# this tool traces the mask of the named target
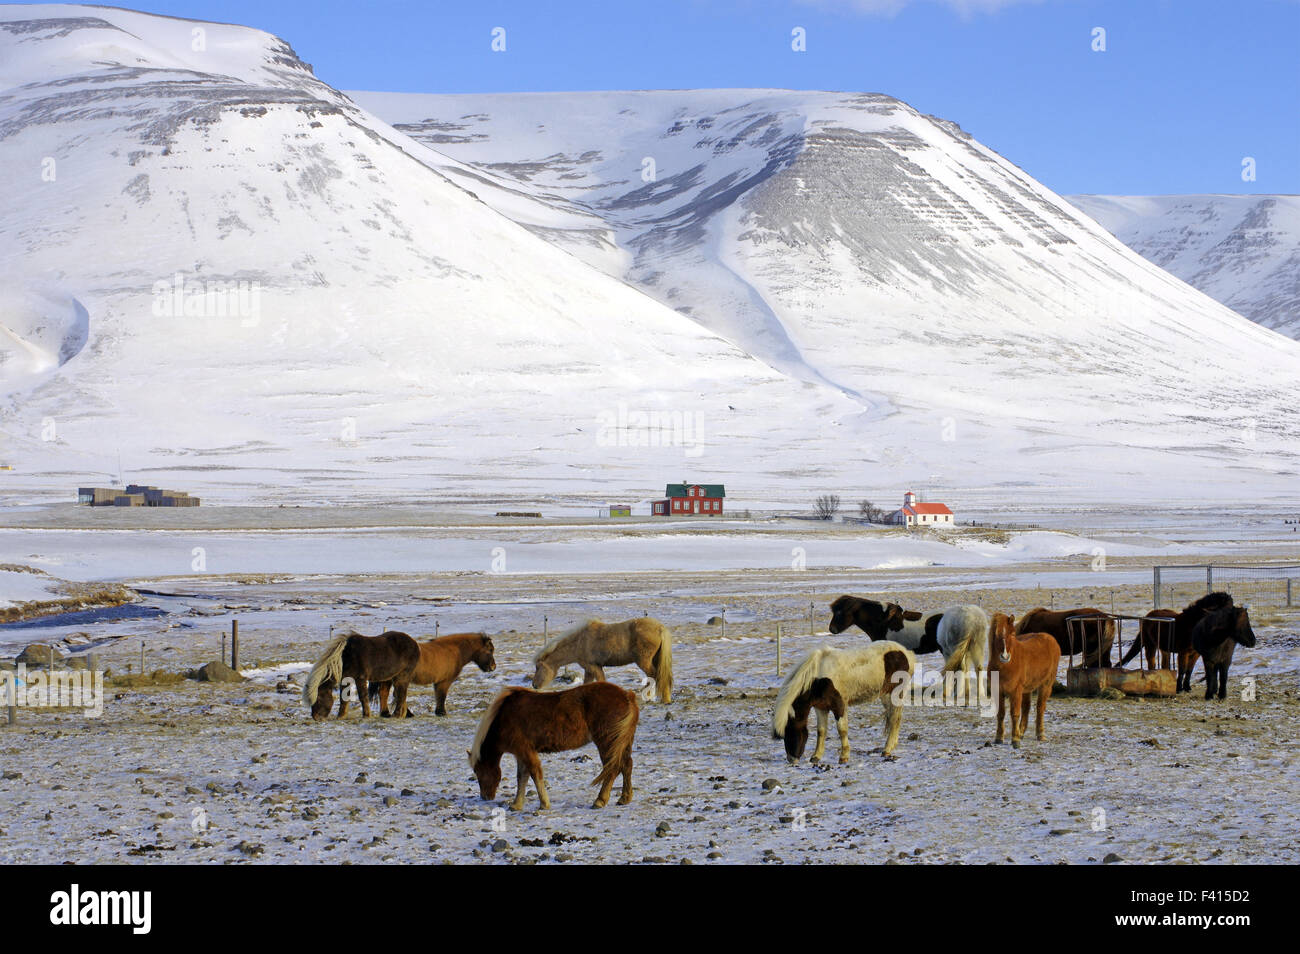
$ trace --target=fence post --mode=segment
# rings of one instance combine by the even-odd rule
[[[726,636],[726,620],[725,615],[726,609],[723,607],[720,614],[721,622],[721,636],[724,640]]]
[[[809,634],[810,636],[814,635],[814,603],[810,601],[809,608]]]
[[[776,637],[777,648],[776,653],[776,673],[779,678],[782,667],[782,628],[780,623],[778,623]]]
[[[543,644],[544,648],[549,639],[548,620],[548,616],[544,614],[544,639]]]
[[[140,647],[140,674],[143,676],[145,672],[145,643],[142,639]]]
[[[1153,609],[1159,609],[1161,602],[1161,568],[1158,566],[1153,566]]]
[[[1207,566],[1206,570],[1207,584],[1207,594],[1212,593],[1213,591],[1213,564]]]
[[[231,669],[238,670],[239,666],[238,659],[239,643],[238,620],[232,620],[231,647]]]
[[[1293,604],[1292,597],[1292,578],[1286,578],[1286,606],[1291,608]]]

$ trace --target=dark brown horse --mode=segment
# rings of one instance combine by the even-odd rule
[[[989,631],[989,674],[996,673],[999,701],[995,742],[1004,742],[1003,715],[1009,707],[1013,747],[1019,748],[1027,726],[1031,697],[1037,691],[1036,736],[1039,741],[1045,740],[1044,722],[1045,708],[1054,686],[1062,652],[1053,635],[1045,633],[1030,632],[1017,635],[1013,627],[1013,617],[996,612],[991,619]]]
[[[1190,691],[1191,678],[1198,656],[1193,644],[1193,633],[1198,623],[1210,613],[1233,605],[1233,597],[1225,592],[1214,592],[1200,598],[1187,606],[1175,619],[1175,652],[1177,657],[1178,671],[1176,686],[1176,692]]]
[[[420,642],[420,659],[411,682],[414,685],[431,685],[435,686],[436,702],[435,715],[442,716],[446,715],[445,701],[451,686],[465,666],[472,662],[483,672],[495,671],[494,647],[491,638],[483,633],[459,633]],[[372,702],[379,698],[385,698],[391,683],[372,683],[370,687]],[[381,714],[388,714],[381,705]],[[407,715],[415,714],[408,709]]]
[[[551,807],[538,754],[576,749],[595,741],[603,766],[593,783],[602,786],[592,806],[597,809],[607,804],[614,780],[621,772],[623,781],[619,804],[631,802],[632,747],[639,716],[636,693],[599,680],[559,692],[543,692],[521,687],[508,688],[498,695],[480,721],[469,757],[484,800],[494,800],[501,777],[501,757],[508,752],[516,758],[518,786],[512,809],[523,810],[529,777],[535,783],[542,809]]]
[[[895,603],[882,604],[873,600],[844,594],[831,603],[832,617],[828,628],[830,633],[838,634],[855,625],[873,641],[890,640],[899,643],[917,655],[941,651],[936,635],[943,613],[926,615],[915,611],[907,611]]]
[[[1039,607],[1028,612],[1022,617],[1016,629],[1017,634],[1044,632],[1054,637],[1062,654],[1083,653],[1082,665],[1086,668],[1099,666],[1112,667],[1111,655],[1114,638],[1114,623],[1111,619],[1099,620],[1088,620],[1074,624],[1073,647],[1067,620],[1073,617],[1089,617],[1106,615],[1099,609],[1087,607],[1061,611],[1054,611]]]
[[[1168,609],[1154,609],[1149,611],[1139,625],[1138,635],[1120,662],[1121,668],[1145,649],[1147,669],[1156,670],[1156,655],[1159,650],[1161,669],[1172,669],[1176,642],[1176,621],[1180,614],[1176,611]],[[1158,620],[1172,621],[1162,623]]]
[[[1228,673],[1236,644],[1250,648],[1256,646],[1256,639],[1250,624],[1248,611],[1245,607],[1225,606],[1206,614],[1195,626],[1192,635],[1193,648],[1202,658],[1206,673],[1206,700],[1212,699],[1216,693],[1219,700],[1225,699]]]
[[[310,707],[313,719],[319,720],[327,717],[333,702],[333,693],[337,687],[341,695],[339,718],[344,718],[350,701],[359,701],[365,717],[370,715],[368,683],[374,681],[389,683],[395,688],[394,711],[405,716],[407,690],[420,656],[419,646],[413,638],[404,633],[390,631],[374,637],[363,636],[354,632],[344,633],[334,638],[309,673],[303,692],[303,700]],[[386,690],[381,696],[381,704],[386,702]]]

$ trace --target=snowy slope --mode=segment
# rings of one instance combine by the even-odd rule
[[[1068,199],[1144,257],[1255,322],[1293,338],[1300,338],[1300,195],[1198,195],[1134,196],[1072,195]]]
[[[886,96],[761,90],[713,90],[503,95],[350,94],[354,99],[448,156],[514,183],[539,201],[604,217],[630,264],[589,244],[583,235],[553,235],[587,260],[630,281],[793,376],[834,386],[872,406],[902,413],[860,429],[869,461],[905,455],[943,483],[999,458],[993,469],[1024,468],[1026,481],[1110,483],[1116,474],[1147,480],[1182,476],[1178,456],[1292,470],[1297,421],[1288,395],[1297,382],[1300,352],[1293,343],[1253,325],[1140,258],[1072,206],[955,127]]]
[[[804,503],[823,490],[1017,487],[1071,500],[1109,500],[1141,481],[1174,498],[1286,493],[1297,469],[1299,346],[1248,322],[1145,262],[1072,207],[953,127],[885,96],[767,91],[434,97],[347,96],[321,83],[282,40],[258,31],[91,6],[0,6],[0,168],[11,183],[0,228],[0,416],[7,500],[59,495],[115,474],[119,452],[126,478],[186,488],[213,500],[599,498],[644,500],[671,479],[726,481],[730,497]]]
[[[547,243],[430,169],[425,151],[318,81],[281,40],[253,30],[207,24],[203,52],[190,50],[195,23],[104,8],[0,7],[4,92],[0,99],[0,158],[11,182],[27,183],[9,195],[0,229],[0,272],[6,305],[0,344],[10,455],[21,472],[52,470],[101,479],[115,471],[119,448],[127,474],[162,483],[153,466],[193,487],[270,483],[294,492],[322,484],[331,492],[439,492],[429,474],[492,475],[545,484],[530,468],[617,466],[625,448],[597,445],[597,412],[686,407],[721,419],[732,405],[738,439],[781,432],[785,425],[751,409],[787,405],[803,420],[852,411],[849,400],[797,385],[691,321]],[[246,285],[246,299],[224,299],[226,314],[169,314],[177,274],[190,287]],[[637,470],[661,457],[680,468],[679,448],[631,454]],[[54,182],[41,179],[45,156],[55,159]],[[62,475],[56,491],[65,496],[76,482]]]

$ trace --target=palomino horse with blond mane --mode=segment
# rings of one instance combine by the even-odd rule
[[[390,631],[374,637],[368,637],[352,632],[343,633],[333,639],[310,671],[303,690],[303,700],[311,709],[312,719],[319,720],[326,718],[332,706],[334,689],[339,688],[341,696],[339,718],[345,717],[350,700],[360,701],[364,717],[370,715],[368,683],[372,681],[388,684],[395,688],[394,711],[401,716],[406,715],[406,694],[420,657],[420,650],[415,640],[406,633]],[[381,707],[387,702],[385,689],[380,695]]]
[[[436,697],[435,715],[442,716],[446,714],[445,702],[450,688],[465,666],[472,662],[483,672],[495,671],[494,646],[490,637],[483,633],[457,633],[419,642],[420,658],[411,681],[413,685],[434,685]],[[389,683],[372,683],[370,689],[372,700],[386,696]],[[387,714],[381,706],[381,714]]]
[[[1004,742],[1003,716],[1009,704],[1013,747],[1019,748],[1027,726],[1031,697],[1037,691],[1036,736],[1039,741],[1045,740],[1044,722],[1045,708],[1055,683],[1061,652],[1055,637],[1048,633],[1033,632],[1017,635],[1013,617],[1002,613],[995,613],[990,624],[989,635],[989,672],[998,676],[997,690],[999,701],[995,742]]]
[[[671,703],[672,675],[672,635],[668,628],[656,619],[643,617],[612,624],[604,624],[597,620],[590,620],[549,641],[534,658],[536,668],[533,683],[534,689],[543,689],[553,681],[558,670],[565,665],[578,663],[584,671],[584,684],[605,680],[604,667],[635,664],[654,682],[659,701]]]
[[[630,803],[633,793],[631,778],[633,763],[631,752],[639,716],[636,694],[602,681],[557,692],[540,692],[517,686],[501,691],[481,719],[468,758],[479,784],[482,799],[494,800],[501,778],[501,757],[508,752],[516,758],[518,787],[511,808],[523,810],[529,777],[534,781],[542,809],[551,807],[538,754],[571,750],[595,742],[602,762],[602,769],[592,784],[602,786],[592,806],[599,809],[607,804],[615,777],[622,773],[623,783],[619,804]]]
[[[837,650],[826,647],[815,650],[802,660],[790,674],[779,691],[772,718],[773,737],[784,740],[787,757],[792,763],[802,757],[808,737],[807,721],[810,709],[818,709],[818,739],[811,760],[816,763],[823,757],[829,712],[835,715],[840,738],[840,764],[848,763],[850,750],[846,713],[847,705],[879,698],[884,708],[886,727],[884,757],[891,758],[899,736],[902,712],[894,697],[894,692],[912,674],[915,664],[914,654],[900,643],[882,639],[862,648]]]

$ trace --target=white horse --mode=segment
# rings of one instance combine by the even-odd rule
[[[937,639],[941,651],[945,659],[944,673],[959,671],[965,673],[967,678],[966,697],[968,701],[975,698],[977,674],[987,668],[989,617],[979,606],[967,604],[950,607],[944,610],[938,626]],[[945,679],[944,698],[948,699],[948,687]]]
[[[912,652],[897,642],[882,640],[861,648],[838,650],[825,647],[813,651],[796,666],[780,689],[772,717],[773,737],[784,739],[787,756],[793,762],[802,756],[808,737],[807,723],[810,707],[818,710],[818,740],[810,760],[817,762],[822,758],[827,734],[828,712],[835,714],[840,737],[840,764],[848,763],[850,750],[846,712],[847,705],[877,699],[881,700],[885,712],[886,734],[883,756],[891,757],[898,740],[903,709],[894,701],[894,691],[914,672],[915,658]]]

